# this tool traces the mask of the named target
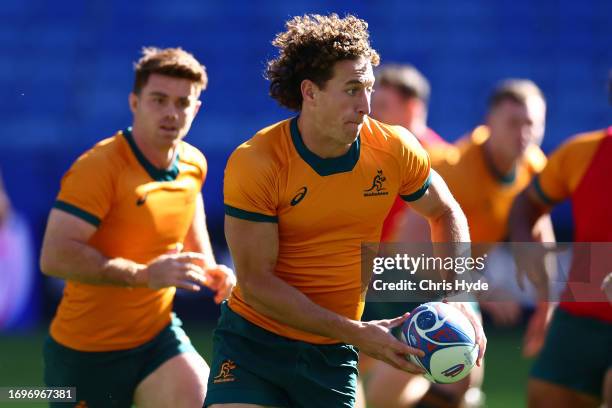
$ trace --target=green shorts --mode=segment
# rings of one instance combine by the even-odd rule
[[[172,322],[150,341],[138,347],[126,350],[102,352],[83,352],[63,346],[48,335],[43,348],[44,366],[44,381],[47,386],[76,387],[76,401],[85,401],[88,408],[131,407],[135,390],[138,384],[165,362],[176,355],[186,352],[196,352],[182,328],[180,319],[173,315]],[[74,406],[76,403],[51,403],[49,407],[61,407]]]
[[[346,344],[319,345],[293,340],[277,335],[251,323],[230,309],[226,302],[221,305],[221,315],[213,339],[213,359],[208,384],[208,390],[204,406],[220,403],[236,403],[255,404],[278,407],[306,407],[310,408],[353,407],[355,402],[358,354],[354,347]]]
[[[605,375],[608,369],[612,368],[612,324],[595,319],[574,316],[561,309],[557,309],[552,319],[543,348],[535,362],[531,371],[530,376],[600,398],[603,394],[603,383]]]

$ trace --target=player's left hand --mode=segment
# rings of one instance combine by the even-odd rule
[[[507,301],[483,301],[479,302],[480,306],[484,312],[489,314],[496,326],[511,326],[516,324],[519,320],[521,316],[521,309],[518,303],[509,300]]]
[[[601,288],[604,292],[608,300],[608,301],[612,303],[612,272],[611,272],[603,279],[602,283]]]
[[[527,325],[527,327],[523,341],[523,356],[528,357],[533,357],[539,353],[544,343],[554,307],[550,302],[539,302]]]
[[[234,272],[228,266],[221,264],[217,264],[213,266],[208,266],[204,269],[204,273],[206,280],[206,286],[215,292],[214,301],[218,304],[227,298],[228,298],[232,290],[236,283],[236,278]]]
[[[449,302],[445,299],[442,301],[457,308],[469,319],[473,326],[475,331],[475,340],[479,347],[479,351],[478,356],[476,361],[476,365],[480,367],[486,350],[487,341],[481,321],[479,317],[473,310],[471,306],[466,302]]]

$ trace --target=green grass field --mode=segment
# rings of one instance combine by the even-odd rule
[[[487,330],[488,344],[484,389],[487,397],[487,408],[519,408],[525,406],[525,385],[530,362],[522,358],[520,353],[521,333],[517,330],[491,330]],[[42,364],[41,350],[45,334],[44,329],[25,335],[0,335],[0,386],[42,386]],[[193,323],[186,322],[185,327],[194,344],[207,361],[210,361],[211,351],[211,328],[204,328]],[[0,403],[0,407],[38,408],[47,406],[45,404],[25,403]]]

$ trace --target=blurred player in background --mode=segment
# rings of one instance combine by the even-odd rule
[[[398,194],[411,203],[413,209],[431,221],[435,239],[454,243],[469,241],[465,219],[440,177],[430,169],[429,158],[416,139],[405,128],[389,126],[368,117],[374,78],[372,67],[379,63],[379,56],[370,46],[366,22],[349,15],[344,18],[333,15],[308,15],[292,18],[272,43],[279,49],[279,57],[267,63],[271,95],[283,106],[300,114],[265,128],[233,152],[227,164],[225,176],[226,236],[237,271],[238,285],[225,305],[213,339],[214,357],[206,402],[210,407],[353,407],[358,370],[356,349],[409,372],[424,372],[405,358],[406,354],[422,354],[393,337],[388,331],[408,319],[407,314],[389,320],[360,322],[369,275],[361,281],[361,242],[379,241],[383,221]],[[481,349],[479,364],[486,347],[481,325],[471,316]]]
[[[416,136],[423,147],[432,155],[440,154],[448,144],[435,132],[427,126],[428,107],[431,90],[430,83],[422,73],[410,64],[390,64],[380,66],[375,72],[375,91],[372,97],[372,117],[387,124],[403,126]],[[457,385],[439,387],[430,383],[425,378],[397,370],[383,362],[377,361],[362,353],[360,357],[360,367],[362,378],[366,380],[365,395],[370,406],[381,407],[408,406],[412,403],[421,400],[431,403],[438,400],[453,400],[452,391]],[[366,305],[362,320],[374,320],[390,318],[411,310],[418,305],[399,302],[371,302]],[[381,242],[393,242],[400,233],[400,222],[410,207],[398,196],[385,221],[381,238]],[[429,235],[429,225],[423,220],[421,224],[422,232],[409,231],[419,236]],[[475,375],[479,368],[475,368],[469,376]]]
[[[35,291],[36,274],[32,260],[34,251],[28,224],[24,217],[13,208],[7,193],[4,189],[1,172],[0,174],[0,332],[5,332],[14,329],[21,329],[32,324],[35,319],[32,304],[32,297],[36,296]]]
[[[207,232],[201,188],[207,174],[207,163],[201,152],[183,141],[201,104],[199,96],[208,83],[205,69],[191,54],[179,48],[144,48],[142,57],[135,65],[135,83],[128,102],[133,115],[133,125],[100,142],[80,157],[63,177],[59,194],[49,217],[40,260],[41,269],[45,274],[67,280],[64,295],[53,320],[44,350],[45,381],[48,386],[75,386],[78,400],[90,407],[168,407],[201,407],[204,399],[209,368],[193,347],[172,310],[176,287],[197,292],[203,284],[216,291],[215,301],[219,302],[229,294],[234,282],[233,274],[226,266],[216,264]]]
[[[576,246],[574,252],[567,286],[555,311],[543,346],[531,371],[528,386],[528,406],[535,408],[545,407],[574,408],[599,407],[603,400],[607,407],[612,407],[612,304],[605,294],[612,284],[608,274],[612,268],[609,250],[604,254],[596,254]],[[526,242],[531,240],[530,232],[540,216],[549,213],[555,205],[570,197],[572,205],[575,231],[574,243],[612,242],[612,189],[609,184],[612,173],[612,127],[574,136],[550,155],[547,165],[531,184],[514,202],[510,221],[513,241]],[[518,271],[526,274],[535,285],[545,285],[548,281],[537,249],[527,252],[523,251],[517,258]],[[543,312],[540,327],[547,328],[547,314]],[[612,103],[612,76],[609,83]],[[546,303],[550,310],[553,303]]]
[[[500,83],[490,96],[486,124],[479,126],[453,145],[436,150],[432,156],[432,164],[447,183],[451,191],[465,212],[473,243],[494,243],[506,240],[508,235],[507,226],[510,207],[514,198],[545,165],[546,158],[538,147],[543,137],[545,124],[545,102],[542,92],[533,82],[526,80],[508,80]],[[422,378],[407,374],[380,363],[374,367],[366,389],[366,395],[375,407],[406,407],[419,403],[435,407],[474,406],[482,403],[483,397],[478,388],[482,382],[483,371],[475,368],[465,380],[449,385],[431,385]],[[399,242],[427,242],[430,238],[429,226],[409,211],[403,211],[393,239]],[[491,314],[496,323],[510,324],[516,322],[520,316],[519,306],[506,295],[504,302],[496,301],[482,302],[482,307]],[[555,240],[549,216],[539,222],[537,232],[539,239],[548,242]],[[409,310],[415,305],[389,304],[396,309],[402,307]],[[377,309],[383,308],[381,304],[372,303],[368,308]],[[534,337],[534,333],[528,331],[527,338]]]
[[[418,69],[409,64],[390,64],[380,66],[375,72],[375,92],[372,96],[372,117],[377,120],[390,125],[401,126],[409,130],[419,141],[424,148],[431,154],[434,148],[441,148],[448,145],[437,133],[427,126],[427,119],[431,88],[428,80]],[[398,197],[384,222],[381,242],[393,241],[397,231],[398,220],[408,207],[404,200]]]
[[[545,166],[546,158],[540,148],[545,128],[546,104],[542,91],[532,81],[524,79],[508,79],[499,83],[490,96],[485,124],[477,127],[451,147],[445,149],[434,156],[433,166],[442,176],[464,211],[468,220],[472,242],[483,244],[501,242],[508,239],[508,217],[513,200]],[[421,220],[406,213],[398,240],[404,242],[421,242],[424,238],[410,231],[423,231]],[[517,309],[505,308],[498,301],[483,304],[497,323],[512,323],[518,316]],[[534,237],[541,242],[551,242],[556,241],[549,215],[543,215],[538,221],[534,230]],[[481,252],[488,250],[486,245],[478,245],[477,250]],[[546,294],[540,294],[540,299],[546,298]]]
[[[546,162],[546,157],[539,147],[544,136],[546,107],[545,99],[541,91],[532,81],[520,79],[511,79],[500,82],[490,96],[485,124],[479,126],[456,142],[452,147],[446,148],[435,155],[432,164],[444,179],[467,216],[473,243],[493,243],[503,241],[508,237],[507,221],[512,201],[529,183],[534,175],[540,172]],[[399,229],[403,233],[398,240],[404,242],[422,242],[423,238],[412,233],[415,222],[421,221],[412,217],[405,221],[407,226]],[[542,222],[551,225],[549,217],[543,217]]]

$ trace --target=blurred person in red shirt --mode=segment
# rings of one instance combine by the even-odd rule
[[[26,221],[12,209],[8,196],[4,188],[0,173],[0,331],[6,331],[24,326],[32,322],[30,305],[35,281],[35,275],[33,269],[33,251],[30,233]]]

